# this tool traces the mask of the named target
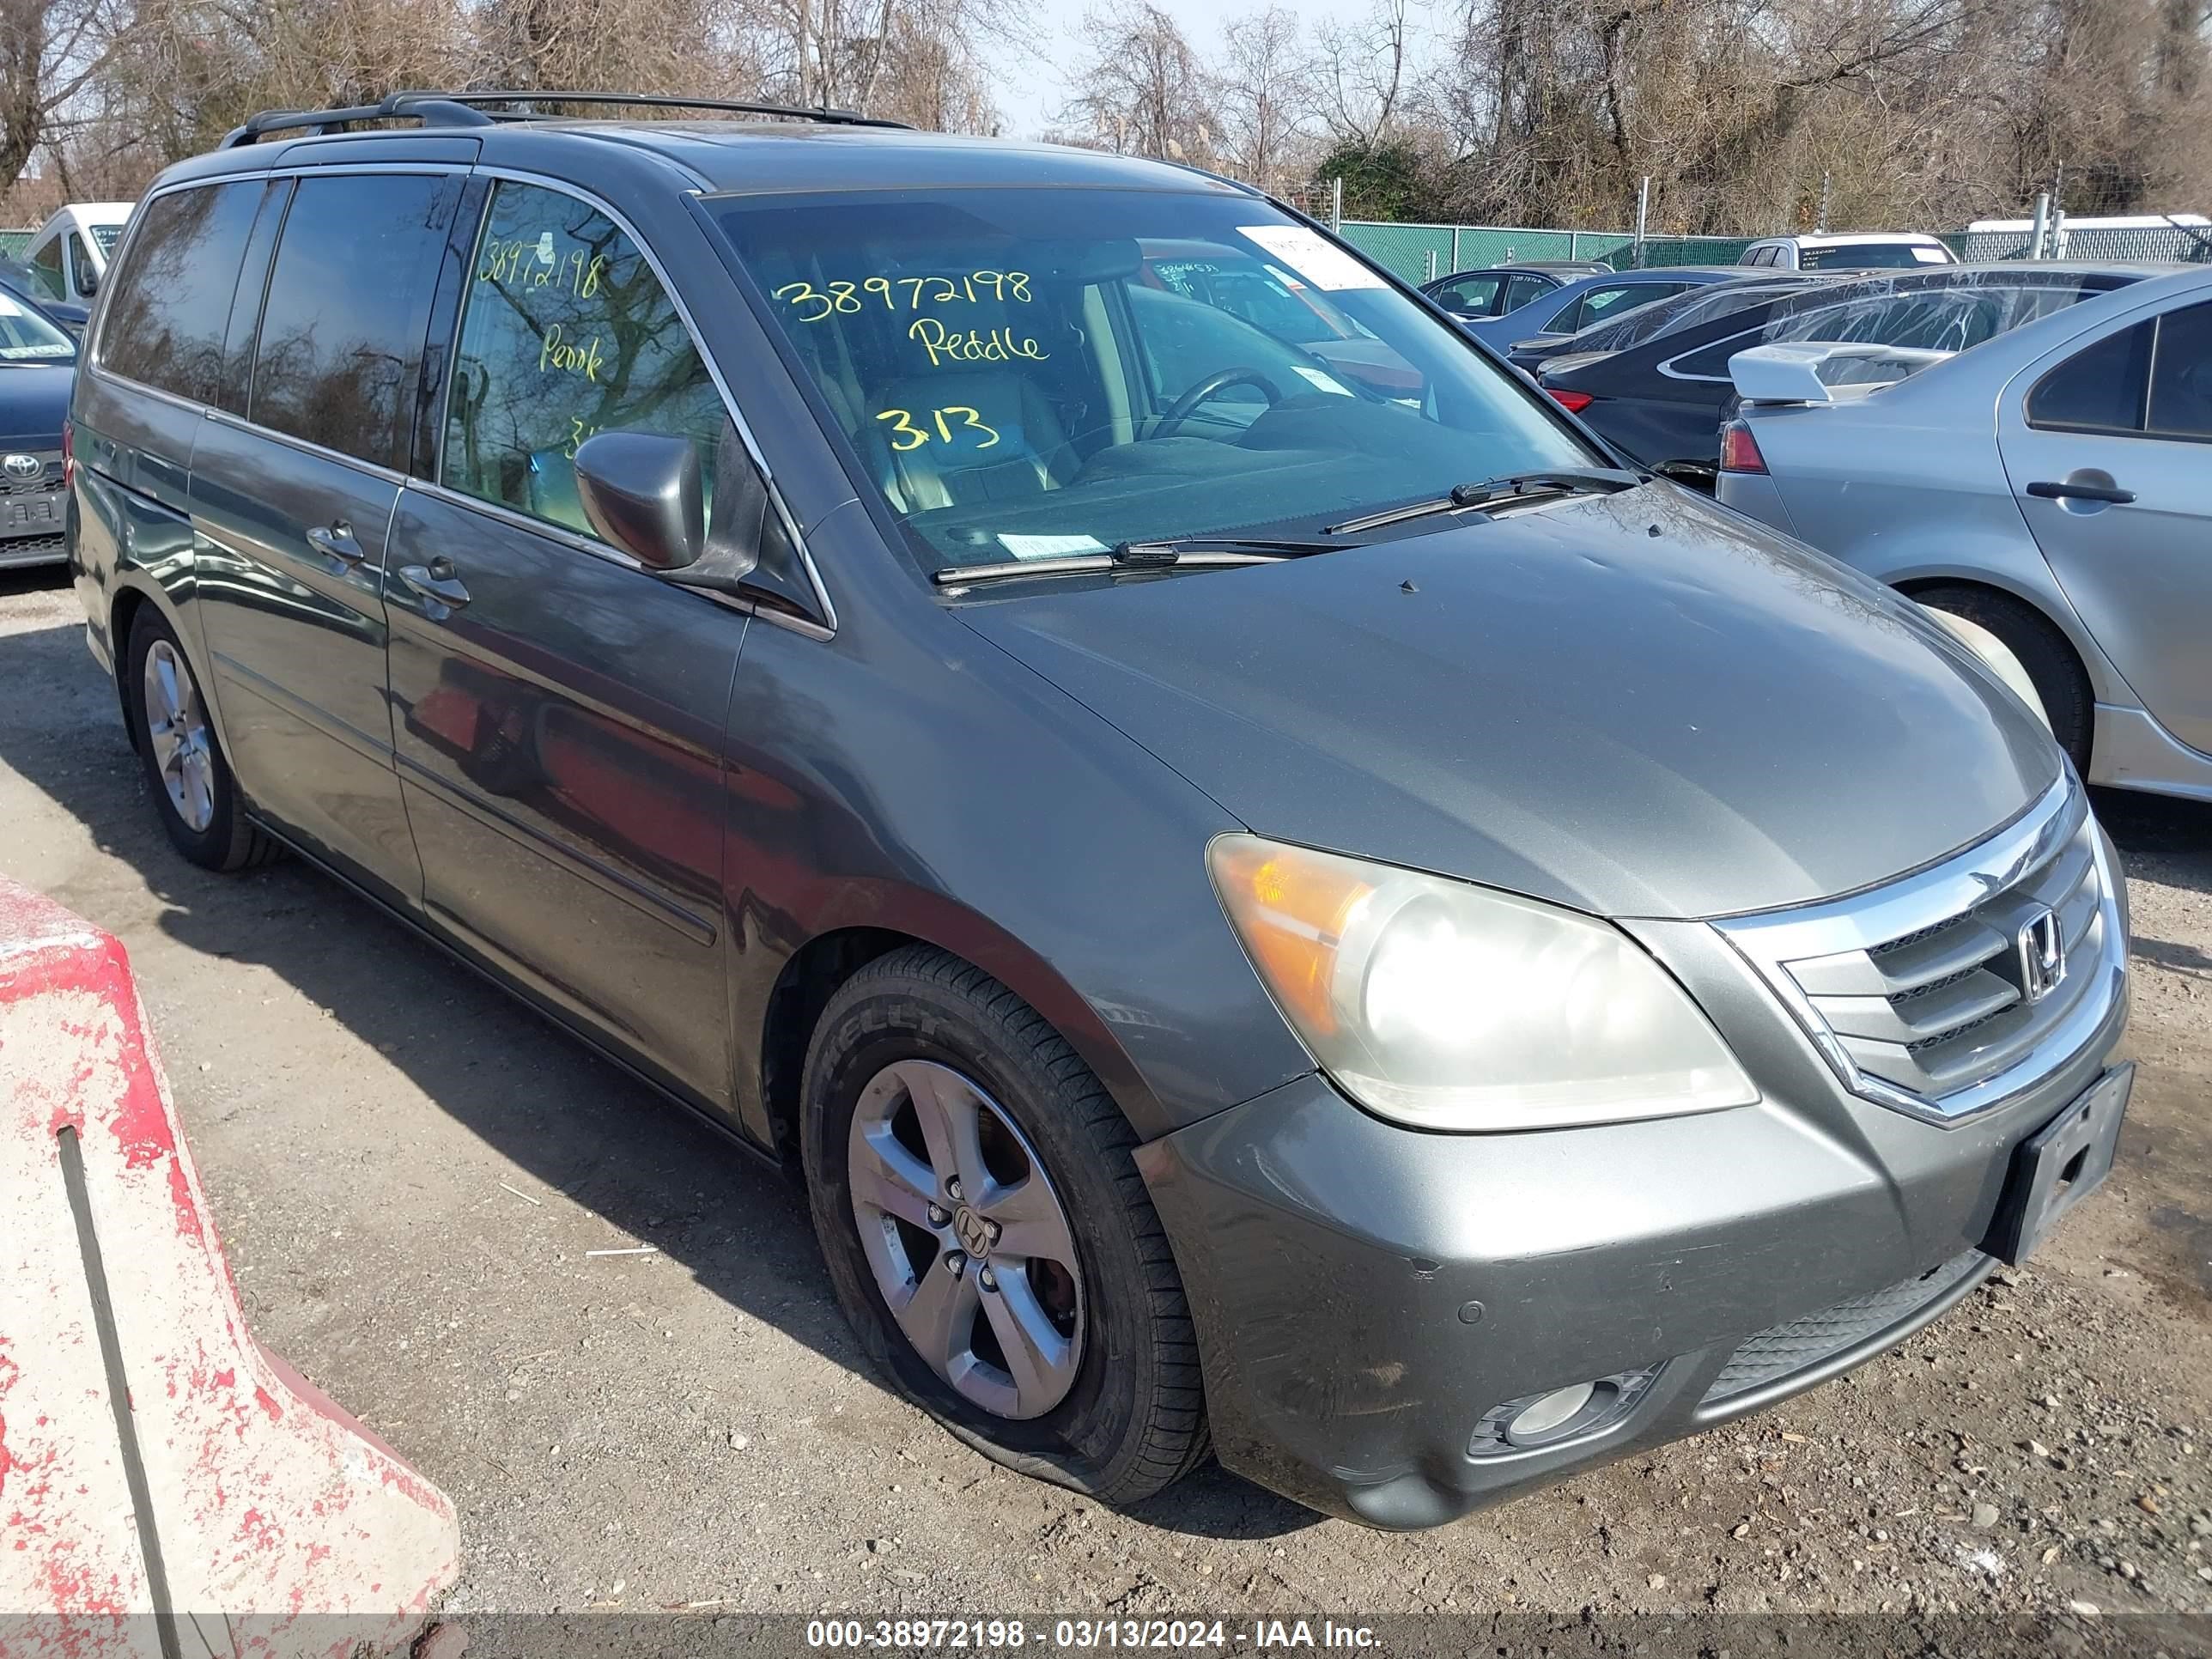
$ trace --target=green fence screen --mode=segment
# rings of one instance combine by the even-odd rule
[[[1340,228],[1345,239],[1401,278],[1417,283],[1457,271],[1509,264],[1577,259],[1600,260],[1622,270],[1638,264],[1635,240],[1629,233],[1346,221]],[[1734,263],[1753,239],[1705,237],[1649,237],[1643,245],[1641,263],[1647,267]]]

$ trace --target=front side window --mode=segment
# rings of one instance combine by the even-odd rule
[[[635,244],[605,216],[574,197],[536,186],[502,180],[494,193],[467,286],[445,424],[441,480],[447,487],[580,533],[593,534],[577,495],[573,457],[584,441],[601,430],[625,429],[689,437],[699,446],[711,507],[715,466],[735,437],[715,386],[673,302]]]
[[[97,353],[100,367],[126,379],[199,403],[216,403],[222,393],[226,334],[241,259],[264,191],[258,179],[173,190],[148,202],[128,261],[117,270],[99,333]]]
[[[73,284],[76,295],[81,299],[89,299],[97,289],[98,274],[88,249],[82,237],[73,230],[67,238]]]
[[[260,324],[249,411],[254,422],[360,459],[386,466],[398,466],[421,363],[433,282],[459,191],[459,180],[448,175],[392,173],[305,177],[300,182],[284,220]]]
[[[2212,441],[2212,301],[2172,311],[2160,319],[2153,362],[2147,428],[2154,435]]]
[[[1547,278],[1525,274],[1513,276],[1508,283],[1502,313],[1509,314],[1540,298],[1559,285]]]
[[[1307,533],[1362,510],[1440,495],[1453,485],[1524,470],[1590,465],[1599,459],[1461,335],[1323,236],[1253,199],[1227,193],[946,188],[932,192],[734,197],[707,204],[785,342],[926,568],[1110,548],[1123,542],[1227,533]]]

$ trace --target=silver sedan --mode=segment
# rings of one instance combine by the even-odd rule
[[[2118,291],[2091,296],[1961,353],[1894,352],[1862,345],[1796,343],[1754,348],[1729,362],[1743,407],[1724,432],[1718,498],[1910,594],[1936,612],[2038,711],[2091,781],[2212,799],[2212,268],[2175,267]]]

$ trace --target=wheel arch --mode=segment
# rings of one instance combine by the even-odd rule
[[[988,973],[1030,1005],[1090,1066],[1141,1141],[1168,1133],[1183,1122],[1158,1098],[1130,1054],[1087,998],[1049,963],[989,918],[941,896],[914,890],[888,892],[881,883],[846,882],[833,906],[784,956],[760,995],[756,1017],[740,1016],[739,1032],[753,1032],[753,1055],[740,1057],[740,1070],[757,1090],[758,1127],[779,1155],[796,1149],[803,1073],[807,1051],[821,1014],[838,989],[869,963],[909,944],[928,946]]]

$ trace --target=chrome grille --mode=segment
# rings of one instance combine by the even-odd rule
[[[2081,790],[2068,779],[2057,785],[2020,821],[1984,844],[1910,878],[1838,901],[1797,909],[1726,920],[1716,924],[1790,1007],[1850,1088],[1880,1103],[1948,1120],[1996,1102],[2080,1050],[2123,991],[2125,946],[2110,853]]]

